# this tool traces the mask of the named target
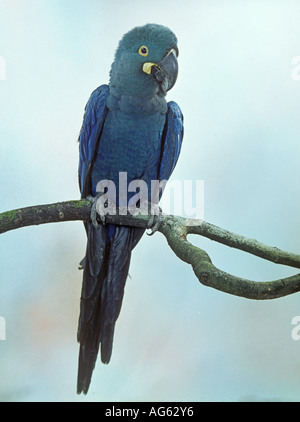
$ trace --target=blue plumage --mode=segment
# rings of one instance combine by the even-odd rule
[[[125,35],[120,42],[110,74],[110,85],[102,85],[93,92],[86,106],[82,128],[80,134],[79,182],[82,197],[96,194],[98,181],[109,179],[115,184],[117,194],[116,201],[118,205],[123,194],[119,181],[119,172],[126,173],[127,185],[122,188],[127,190],[129,183],[135,180],[141,180],[147,183],[150,201],[151,180],[168,180],[177,162],[180,152],[183,135],[183,117],[179,106],[173,102],[167,103],[165,99],[166,92],[175,84],[178,69],[177,60],[178,51],[176,36],[167,28],[159,25],[149,24],[142,27],[135,28]],[[89,222],[85,223],[88,238],[84,269],[78,332],[80,347],[77,391],[87,393],[100,345],[102,362],[108,363],[111,356],[115,322],[119,315],[129,268],[131,253],[143,234],[145,230],[131,227],[107,225],[96,228]],[[127,202],[136,192],[127,193]]]
[[[93,91],[86,106],[85,111],[84,119],[80,134],[79,141],[79,184],[82,198],[84,198],[91,193],[90,176],[91,167],[95,154],[96,148],[107,112],[106,102],[110,88],[106,85],[102,85]]]

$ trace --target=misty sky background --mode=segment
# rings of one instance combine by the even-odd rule
[[[300,187],[299,183],[300,81],[292,78],[293,58],[300,55],[300,1],[245,1],[231,0],[207,1],[29,0],[0,0],[0,55],[6,60],[6,79],[0,82],[1,211],[79,198],[77,175],[78,161],[78,138],[85,105],[91,93],[97,86],[108,82],[110,68],[119,39],[132,27],[157,22],[171,28],[179,39],[179,78],[167,98],[179,104],[185,116],[184,144],[178,164],[172,176],[174,180],[204,180],[204,220],[229,230],[296,253],[300,253]],[[300,400],[300,342],[292,339],[292,318],[300,313],[300,294],[269,301],[253,301],[229,295],[200,285],[190,267],[176,258],[161,234],[143,238],[134,251],[121,314],[117,322],[111,364],[104,366],[98,360],[88,396],[76,396],[78,346],[76,337],[82,274],[76,267],[85,254],[86,238],[83,225],[80,221],[23,228],[1,235],[0,315],[6,319],[6,341],[0,341],[0,401],[181,401]],[[190,236],[190,240],[207,251],[216,266],[235,275],[258,281],[272,280],[296,274],[298,270],[273,264],[197,236]]]

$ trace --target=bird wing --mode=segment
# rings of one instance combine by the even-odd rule
[[[99,324],[101,309],[99,305],[101,302],[101,285],[99,289],[99,275],[104,271],[103,264],[106,251],[106,230],[102,226],[100,230],[95,230],[91,223],[85,221],[85,226],[88,237],[87,248],[84,269],[78,332],[78,340],[81,344],[79,360],[78,383],[78,391],[87,391],[91,375],[97,355],[99,344],[99,333],[94,333],[93,326]],[[102,85],[93,91],[86,105],[83,121],[79,137],[79,185],[82,199],[92,193],[91,184],[91,173],[93,161],[107,112],[106,102],[109,91],[108,85]]]
[[[97,144],[99,140],[107,112],[106,101],[109,91],[108,85],[102,85],[93,91],[86,105],[82,126],[79,137],[79,184],[82,198],[86,197],[87,195],[91,193],[91,180],[90,175]]]
[[[168,180],[170,177],[175,167],[179,157],[181,149],[183,137],[183,115],[179,106],[175,102],[171,101],[172,102],[168,102],[168,110],[162,140],[162,149],[159,172],[159,180]]]

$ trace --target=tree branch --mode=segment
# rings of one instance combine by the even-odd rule
[[[203,250],[195,246],[186,239],[189,234],[198,234],[228,246],[242,250],[278,264],[281,264],[300,269],[300,255],[283,251],[275,247],[271,247],[254,240],[233,233],[201,220],[191,219],[163,214],[161,223],[158,230],[165,236],[170,247],[181,260],[191,265],[197,278],[202,284],[227,293],[252,299],[273,299],[300,291],[300,273],[290,277],[268,282],[258,282],[245,279],[227,273],[214,266],[208,254]],[[27,226],[56,222],[80,220],[90,220],[91,203],[86,199],[30,207],[9,211],[0,214],[0,233]],[[149,216],[145,215],[106,215],[107,223],[147,228]]]

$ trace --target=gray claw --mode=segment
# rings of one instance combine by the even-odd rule
[[[83,270],[85,266],[85,262],[86,258],[84,257],[80,262],[78,266],[78,270]]]
[[[105,216],[97,213],[97,201],[100,195],[96,195],[95,197],[91,196],[87,196],[87,198],[92,204],[91,212],[90,215],[93,226],[97,229],[99,228],[98,217],[98,215],[103,226],[104,224],[105,226]]]
[[[158,214],[156,215],[151,215],[148,221],[147,228],[151,229],[151,232],[146,234],[149,236],[151,236],[156,232],[157,232],[159,228],[162,221],[162,211],[160,207],[158,209]],[[158,218],[155,218],[156,217]]]

